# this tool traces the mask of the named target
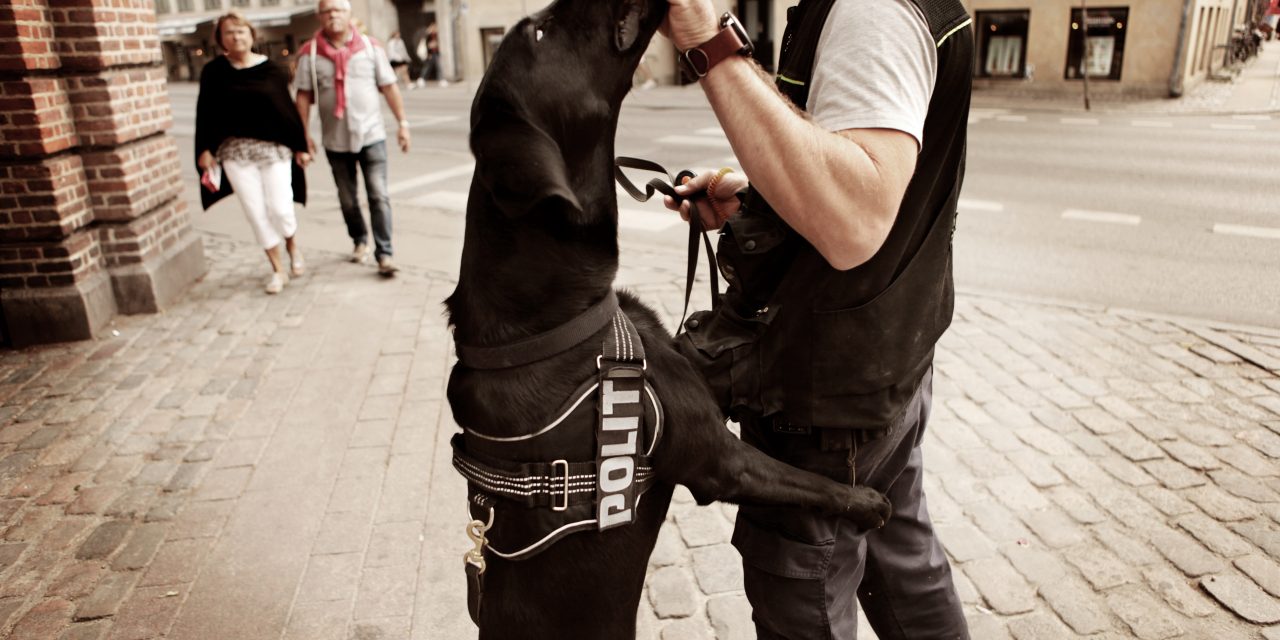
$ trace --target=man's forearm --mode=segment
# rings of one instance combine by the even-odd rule
[[[384,96],[390,109],[398,122],[403,122],[407,120],[404,110],[402,96],[396,84],[390,84],[378,88]]]
[[[741,165],[757,189],[792,228],[802,235],[837,269],[850,269],[867,261],[876,253],[891,229],[906,183],[901,176],[884,176],[879,160],[850,137],[822,130],[789,103],[752,60],[736,57],[722,61],[700,81]]]
[[[312,94],[308,91],[299,90],[296,94],[295,99],[295,105],[302,123],[303,132],[305,137],[309,140],[309,124],[310,120],[309,113],[312,100]]]

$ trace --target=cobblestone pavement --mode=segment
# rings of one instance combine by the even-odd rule
[[[263,257],[250,245],[206,236],[211,273],[167,314],[118,318],[111,338],[0,353],[0,637],[57,640],[176,638],[340,640],[474,638],[463,600],[463,483],[449,465],[447,439],[456,428],[441,397],[452,357],[439,303],[453,287],[446,277],[409,270],[389,282],[334,255],[308,254],[311,272],[274,297],[262,295]],[[966,293],[938,352],[935,409],[925,447],[929,499],[977,640],[1076,638],[1280,639],[1280,331],[1198,326],[1188,321]],[[726,504],[698,508],[681,490],[657,546],[639,615],[641,639],[752,638],[738,557],[728,542],[734,509]],[[622,281],[674,317],[679,313],[682,261],[627,254]]]

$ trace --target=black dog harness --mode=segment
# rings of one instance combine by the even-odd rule
[[[589,530],[603,531],[633,522],[640,497],[654,482],[652,457],[662,431],[662,407],[655,393],[645,380],[646,366],[644,350],[638,331],[620,307],[616,295],[611,289],[604,299],[568,323],[544,333],[502,347],[472,347],[456,344],[459,362],[471,369],[500,369],[528,365],[564,352],[605,329],[595,376],[583,382],[562,405],[551,422],[522,436],[498,436],[467,428],[452,438],[454,468],[467,479],[469,509],[473,519],[467,530],[476,547],[465,555],[470,614],[477,623],[483,587],[481,577],[485,569],[484,550],[509,561],[530,558],[569,534]],[[466,439],[477,439],[497,445],[509,445],[512,451],[553,434],[567,433],[576,438],[594,438],[595,459],[519,462],[467,450]]]

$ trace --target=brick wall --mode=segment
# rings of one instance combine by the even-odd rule
[[[117,310],[154,310],[203,271],[203,255],[180,196],[181,168],[175,143],[165,132],[173,123],[151,0],[8,0],[0,9],[0,313],[11,329],[16,325],[8,316],[16,304],[24,314],[41,313],[35,297],[25,296],[19,306],[14,292],[36,289],[65,290],[58,313],[80,306],[94,318],[69,319],[67,326],[98,328]],[[16,324],[27,328],[59,321],[55,318],[28,318]],[[102,283],[115,294],[115,305],[103,304]],[[66,296],[83,298],[85,305],[66,304]],[[149,286],[153,274],[162,274],[163,285]],[[181,265],[182,274],[162,267],[171,263]],[[24,342],[16,330],[9,331],[11,340]],[[149,298],[121,300],[121,296]]]

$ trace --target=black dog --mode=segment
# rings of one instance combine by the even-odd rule
[[[633,638],[646,567],[675,484],[685,484],[699,502],[724,501],[803,506],[846,517],[864,528],[879,527],[891,511],[884,497],[868,488],[847,486],[775,461],[732,436],[700,375],[675,349],[655,313],[628,294],[617,294],[624,319],[615,314],[609,327],[596,322],[581,340],[533,363],[473,365],[484,351],[513,353],[506,345],[545,343],[541,336],[611,302],[618,260],[616,191],[613,180],[614,139],[620,107],[645,48],[666,14],[667,0],[560,0],[518,23],[501,43],[473,101],[471,144],[478,163],[470,192],[459,284],[446,303],[461,359],[450,376],[448,396],[456,421],[466,432],[454,440],[461,457],[454,461],[471,482],[472,513],[483,522],[487,508],[495,506],[483,580],[485,597],[478,618],[481,638]],[[601,373],[601,357],[624,359],[641,348],[625,339],[632,326],[639,331],[645,360],[626,372],[643,374],[662,405],[660,439],[654,429],[656,407],[649,406],[639,452],[656,442],[650,463],[640,458],[628,479],[647,491],[628,506],[626,526],[562,536],[553,543],[530,545],[518,561],[507,559],[515,546],[503,538],[524,535],[523,543],[538,539],[528,528],[555,531],[557,513],[590,512],[589,529],[605,529],[605,517],[623,512],[577,502],[570,508],[570,477],[579,478],[566,461],[601,461],[595,437],[550,430]],[[529,494],[525,505],[503,502]]]

